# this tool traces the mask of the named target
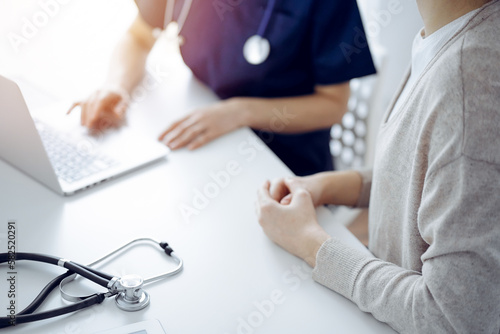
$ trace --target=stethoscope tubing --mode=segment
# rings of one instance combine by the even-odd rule
[[[39,262],[56,265],[67,269],[88,279],[106,288],[113,276],[98,271],[92,268],[70,261],[52,256],[48,255],[32,253],[28,253],[18,252],[16,255],[16,261],[20,261],[25,260]]]
[[[142,242],[148,242],[153,244],[158,245],[164,250],[166,254],[173,258],[177,260],[178,264],[174,269],[168,272],[163,273],[144,279],[144,285],[160,280],[167,277],[175,275],[181,271],[183,267],[183,260],[170,248],[166,242],[161,242],[151,238],[144,237],[142,238],[138,238],[133,240],[114,250],[86,266],[88,270],[94,271],[94,269],[88,267],[94,266],[106,260],[123,251],[134,244]],[[105,273],[98,272],[98,275],[104,277]],[[65,284],[74,279],[74,276],[73,279],[69,279],[63,284]],[[113,277],[108,275],[108,279],[111,280]]]
[[[74,274],[73,272],[68,270],[67,272],[58,276],[48,283],[31,303],[24,309],[16,314],[15,319],[16,325],[26,323],[43,320],[77,311],[102,302],[107,297],[105,293],[95,294],[91,295],[84,299],[71,305],[51,310],[33,314],[49,295],[55,287],[57,287],[64,278]],[[0,328],[10,327],[11,325],[9,317],[0,317]]]
[[[182,29],[192,6],[193,0],[184,0],[184,2],[181,11],[177,20],[178,28],[177,27],[178,34]],[[164,17],[163,29],[166,29],[167,25],[173,20],[174,9],[175,5],[175,0],[167,0],[165,12]]]
[[[269,25],[270,19],[274,10],[276,2],[276,0],[269,0],[267,3],[263,18],[262,19],[260,23],[259,27],[257,31],[257,35],[263,38],[264,38],[267,28]]]
[[[103,300],[116,294],[117,293],[111,290],[109,284],[118,278],[89,267],[99,263],[117,254],[133,244],[139,242],[150,242],[160,246],[167,255],[176,259],[178,263],[177,267],[170,271],[149,278],[144,280],[144,284],[151,283],[178,273],[183,269],[183,260],[177,256],[166,242],[159,242],[151,238],[138,238],[124,245],[86,266],[65,259],[43,254],[27,253],[20,252],[15,254],[15,260],[20,261],[25,260],[46,263],[66,268],[68,271],[58,276],[48,283],[31,303],[23,310],[17,313],[15,317],[16,324],[20,324],[30,322],[47,319],[80,310],[93,305],[102,303]],[[87,296],[72,296],[64,292],[62,288],[64,284],[74,280],[78,274],[108,289],[108,292],[97,293]],[[74,302],[73,304],[59,308],[34,314],[33,312],[39,307],[52,291],[52,290],[59,285],[63,298]],[[0,317],[0,329],[11,326],[10,317]],[[11,258],[9,253],[0,253],[0,263],[8,262]]]
[[[249,37],[244,45],[243,54],[248,63],[256,65],[264,62],[269,55],[269,51],[270,45],[269,41],[265,36],[273,13],[276,5],[276,0],[268,0],[265,8],[264,13],[259,25],[256,35]],[[178,23],[177,32],[179,34],[184,26],[192,6],[193,0],[184,0],[177,22]],[[263,43],[267,49],[267,52],[261,57],[262,59],[253,60],[253,57],[247,55],[247,43],[251,48],[256,42],[259,48],[259,43]],[[164,16],[163,29],[166,29],[167,25],[173,20],[175,0],[166,1]],[[255,41],[255,36],[261,37]]]
[[[33,301],[23,310],[16,315],[21,315],[33,313],[44,301],[52,291],[56,287],[57,287],[62,280],[67,277],[74,274],[70,271],[68,271],[56,277],[46,285]]]
[[[170,271],[144,279],[144,285],[146,285],[177,274],[182,271],[183,265],[183,260],[170,248],[166,242],[161,242],[151,238],[144,237],[135,239],[116,249],[89,264],[88,267],[97,265],[121,252],[136,243],[145,242],[153,243],[153,244],[158,245],[164,250],[166,254],[177,260],[177,267]],[[72,295],[64,290],[64,286],[70,282],[76,279],[78,273],[74,273],[61,280],[59,287],[62,298],[71,302],[77,302],[87,298],[90,296],[78,296]],[[88,268],[92,270],[94,268]]]
[[[15,261],[21,261],[25,260],[45,263],[60,266],[69,270],[67,272],[58,276],[48,283],[31,303],[24,309],[16,314],[15,319],[16,324],[20,324],[25,323],[42,320],[74,312],[102,302],[107,297],[106,293],[94,294],[86,297],[71,305],[39,313],[33,314],[53,290],[56,287],[66,278],[77,273],[85,277],[102,286],[106,287],[112,276],[106,274],[85,266],[56,257],[48,255],[31,253],[17,252],[15,256]],[[0,329],[11,326],[9,317],[0,317]],[[0,255],[0,263],[6,263],[10,258],[6,252]]]
[[[26,323],[43,320],[59,316],[81,310],[94,305],[102,303],[107,297],[106,293],[101,293],[92,295],[85,299],[67,306],[47,311],[31,314],[25,314],[24,309],[22,314],[16,314],[15,321],[16,325]],[[2,317],[0,320],[0,328],[11,327],[10,318],[6,317]]]

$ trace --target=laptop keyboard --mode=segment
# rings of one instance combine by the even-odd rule
[[[78,181],[88,176],[105,170],[117,164],[114,160],[109,157],[93,153],[85,144],[90,144],[81,140],[80,145],[72,138],[37,120],[36,119],[35,123],[49,158],[58,177],[68,183]]]

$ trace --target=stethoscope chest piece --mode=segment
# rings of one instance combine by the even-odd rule
[[[258,35],[254,35],[247,39],[244,45],[243,52],[244,57],[248,63],[253,65],[257,65],[261,64],[265,62],[269,56],[270,52],[270,44],[268,39]]]
[[[115,301],[119,308],[125,311],[137,311],[142,309],[149,305],[150,300],[150,296],[147,292],[142,289],[144,282],[140,276],[136,275],[127,275],[120,278],[117,283],[123,290],[116,296]]]

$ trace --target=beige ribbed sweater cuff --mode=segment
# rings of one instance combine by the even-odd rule
[[[323,243],[318,251],[316,259],[316,265],[313,271],[313,279],[319,283],[327,287],[349,299],[352,300],[352,294],[354,285],[358,274],[365,265],[375,259],[363,253],[344,244],[338,238],[331,238]]]
[[[355,171],[358,172],[362,179],[362,185],[359,197],[355,207],[360,208],[366,208],[369,206],[372,181],[372,169],[365,169],[363,170],[359,170]]]

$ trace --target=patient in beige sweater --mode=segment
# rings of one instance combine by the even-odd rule
[[[265,184],[259,191],[259,221],[267,235],[280,246],[305,260],[314,267],[313,279],[341,294],[398,331],[408,333],[500,333],[500,0],[417,0],[425,25],[424,30],[415,38],[411,71],[384,118],[378,135],[375,162],[372,171],[323,173],[308,177],[287,179]],[[347,246],[333,236],[329,236],[317,223],[314,207],[326,203],[364,207],[369,206],[370,257]]]

